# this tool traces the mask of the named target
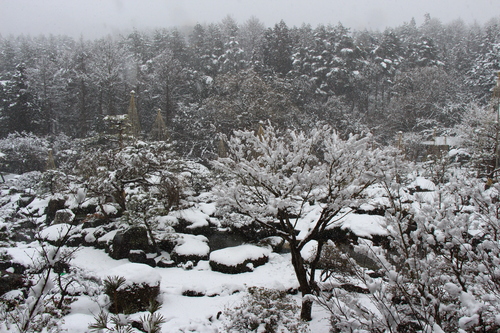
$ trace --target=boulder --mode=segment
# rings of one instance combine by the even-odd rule
[[[172,260],[164,258],[160,258],[156,263],[156,266],[162,268],[168,268],[175,267],[178,265]]]
[[[182,234],[178,234],[180,238],[177,238],[177,244],[174,248],[171,253],[171,257],[173,261],[177,264],[186,263],[190,261],[195,265],[201,260],[208,260],[210,249],[208,245],[208,240],[205,236],[199,235]]]
[[[210,227],[210,216],[205,213],[200,209],[195,208],[183,209],[185,210],[174,211],[171,215],[177,218],[177,223],[173,226],[176,231],[180,233],[192,234],[197,235],[206,235],[211,232]]]
[[[93,214],[87,215],[82,221],[82,228],[95,228],[109,223],[109,219],[104,215],[99,213],[95,213]]]
[[[25,287],[27,283],[26,282],[24,272],[25,274],[26,267],[19,263],[9,260],[12,258],[5,258],[0,261],[0,296],[7,292]]]
[[[147,230],[143,227],[134,226],[129,228],[124,231],[118,231],[115,235],[112,241],[112,244],[110,248],[110,256],[115,259],[121,259],[128,258],[130,250],[142,250],[148,252],[150,248],[147,234]]]
[[[85,244],[85,237],[84,235],[80,233],[76,233],[76,234],[71,235],[68,239],[65,244],[66,246],[75,247],[79,247]]]
[[[50,198],[45,211],[47,224],[54,220],[57,211],[65,208],[66,200],[62,198],[53,198],[51,200]]]
[[[46,241],[51,244],[55,246],[65,245],[69,238],[74,234],[75,230],[71,224],[63,223],[65,224],[55,224],[48,227],[40,231],[39,235],[40,239]]]
[[[269,256],[271,252],[270,248],[265,248],[247,244],[234,247],[226,248],[212,252],[209,259],[209,263],[212,270],[229,274],[236,274],[253,271],[254,268],[263,265],[268,262]]]
[[[24,275],[15,273],[12,272],[7,270],[8,271],[0,271],[0,296],[10,291],[22,288],[27,284],[25,284]]]
[[[272,248],[273,252],[279,253],[283,251],[284,249],[285,242],[281,237],[277,236],[271,236],[263,239],[258,242],[258,245],[266,247],[266,246]]]
[[[1,260],[0,263],[0,271],[8,270],[16,274],[24,274],[26,267],[20,263],[15,262],[10,260]]]
[[[156,242],[161,250],[171,253],[177,244],[178,244],[182,234],[172,233],[166,233],[160,236],[162,237]]]
[[[128,257],[129,262],[146,264],[152,267],[156,267],[156,261],[153,259],[147,258],[146,252],[142,250],[130,250]]]
[[[213,251],[218,250],[224,248],[238,246],[243,244],[247,242],[247,239],[238,234],[233,233],[226,230],[219,230],[221,229],[213,231],[207,236],[209,240],[210,249]]]
[[[31,194],[26,193],[22,193],[17,202],[18,206],[21,208],[27,207],[35,198],[35,196]]]
[[[60,209],[55,212],[55,214],[53,224],[71,224],[75,218],[75,214],[69,209]]]

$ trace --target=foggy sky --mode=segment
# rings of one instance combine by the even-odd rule
[[[468,23],[477,22],[481,24],[500,15],[500,0],[0,0],[0,32],[3,36],[25,34],[36,36],[40,34],[68,35],[74,37],[96,38],[109,34],[126,33],[135,28],[139,30],[146,29],[192,26],[197,23],[217,23],[229,14],[239,23],[243,23],[254,15],[267,26],[271,26],[283,19],[288,26],[299,26],[303,23],[309,23],[314,27],[320,24],[336,24],[340,22],[347,27],[359,30],[364,29],[383,30],[387,27],[395,27],[414,18],[418,24],[422,24],[426,12],[445,23],[459,18]]]

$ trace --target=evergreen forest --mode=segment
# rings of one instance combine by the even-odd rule
[[[134,31],[128,35],[110,36],[95,40],[75,39],[64,36],[0,36],[0,137],[24,132],[42,136],[63,134],[73,138],[84,138],[106,131],[104,117],[126,114],[131,92],[134,90],[142,138],[150,138],[159,109],[169,137],[175,143],[180,154],[193,159],[211,159],[217,151],[219,134],[228,134],[237,129],[257,129],[259,123],[264,122],[283,128],[307,129],[320,122],[331,125],[341,134],[369,132],[382,144],[394,142],[400,132],[422,136],[422,141],[433,135],[443,135],[460,122],[471,105],[486,106],[490,103],[499,65],[500,21],[496,18],[483,25],[468,25],[459,20],[444,24],[428,15],[419,27],[413,21],[382,31],[354,31],[340,24],[329,25],[290,27],[283,21],[266,28],[256,17],[240,24],[228,16],[222,22],[179,29],[160,29],[153,31]]]

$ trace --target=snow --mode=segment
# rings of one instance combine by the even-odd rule
[[[315,257],[317,252],[317,248],[318,242],[315,240],[308,242],[303,248],[301,251],[301,255],[303,259],[307,262],[311,262]]]
[[[68,332],[77,333],[85,333],[89,332],[88,328],[89,324],[95,322],[93,315],[89,314],[76,313],[72,313],[64,317],[64,321],[60,328]],[[96,315],[99,311],[95,313]]]
[[[216,209],[216,204],[214,203],[200,203],[199,206],[201,211],[205,214],[209,216],[211,216],[215,213]]]
[[[271,250],[253,245],[246,244],[234,247],[225,248],[220,250],[215,251],[210,254],[210,260],[226,266],[236,266],[242,263],[247,260],[256,260],[263,257],[270,256]]]
[[[162,304],[159,313],[167,320],[162,326],[162,332],[221,332],[221,321],[216,319],[218,313],[240,301],[245,294],[248,287],[264,287],[285,290],[299,288],[292,266],[290,254],[277,254],[255,246],[249,245],[232,249],[232,254],[256,257],[263,253],[269,254],[269,262],[251,272],[239,274],[237,279],[232,275],[211,271],[208,261],[202,261],[190,271],[179,268],[154,268],[141,264],[134,264],[125,259],[117,260],[110,258],[104,250],[84,247],[77,251],[71,265],[85,271],[88,275],[103,279],[108,276],[119,275],[136,282],[160,283],[160,293],[159,300]],[[61,327],[69,332],[88,332],[88,325],[95,321],[94,317],[106,303],[94,297],[79,296],[70,306],[69,314],[64,317]],[[313,308],[313,320],[310,324],[311,332],[325,333],[329,331],[329,314],[316,303]],[[31,263],[31,258],[36,255],[38,248],[33,244],[27,245],[18,243],[18,247],[6,249],[17,261]],[[181,294],[187,290],[196,290],[208,296],[202,297],[188,297]],[[293,296],[299,304],[300,294]],[[143,313],[134,314],[139,318]]]
[[[321,214],[322,209],[320,205],[310,206],[303,207],[307,214],[305,214],[303,218],[298,221],[297,222],[296,230],[299,230],[299,234],[298,234],[296,239],[301,240],[306,237],[310,229],[312,229],[312,225],[317,221]],[[307,209],[309,210],[308,213]]]
[[[199,235],[191,235],[185,234],[179,242],[180,242],[174,249],[173,251],[180,255],[194,255],[205,256],[209,254],[210,250],[208,244],[208,240],[205,236]]]
[[[76,314],[85,314],[90,315],[94,314],[99,313],[101,309],[99,305],[96,301],[96,300],[88,296],[78,296],[76,300],[70,304],[70,309],[71,313]]]
[[[210,217],[205,213],[195,208],[186,209],[173,212],[172,215],[178,218],[181,218],[192,224],[186,228],[193,229],[208,226]]]
[[[32,214],[40,216],[43,215],[46,208],[50,199],[45,199],[35,198],[26,208],[26,210]]]
[[[386,228],[385,217],[377,215],[372,215],[358,214],[352,213],[347,215],[335,223],[330,226],[330,228],[334,227],[339,226],[344,230],[348,229],[352,231],[356,235],[360,237],[370,237],[373,235],[387,235],[388,233]]]
[[[431,181],[425,178],[421,177],[417,177],[410,185],[409,187],[420,188],[421,190],[428,191],[435,191],[436,189],[436,185]]]
[[[114,238],[118,230],[113,230],[105,234],[98,239],[98,243],[106,243],[111,242]],[[86,240],[88,235],[89,236],[89,240],[93,239],[87,233]],[[93,237],[93,234],[92,235]]]
[[[105,214],[108,215],[116,214],[118,211],[117,207],[115,205],[109,204],[104,204],[101,206],[104,211]]]
[[[134,263],[128,263],[116,267],[108,271],[106,275],[109,277],[118,276],[125,278],[125,283],[118,289],[123,289],[133,284],[137,284],[139,285],[144,284],[153,287],[159,285],[161,280],[161,276],[155,269],[150,266],[144,264]]]
[[[109,269],[122,265],[129,262],[127,259],[115,260],[111,258],[102,250],[96,249],[89,247],[83,247],[75,254],[75,258],[72,260],[72,264],[82,269],[90,274],[104,279]]]
[[[165,317],[167,321],[162,326],[162,332],[220,332],[220,321],[216,320],[218,312],[227,308],[241,300],[247,288],[252,286],[259,287],[275,288],[281,290],[296,289],[298,285],[290,261],[290,254],[279,255],[264,249],[257,251],[255,246],[251,246],[250,253],[256,255],[262,250],[269,254],[269,262],[257,268],[252,272],[241,273],[236,280],[233,275],[211,271],[207,261],[201,261],[191,271],[176,267],[172,268],[152,268],[139,264],[142,270],[141,277],[153,272],[161,277],[159,299],[162,303],[159,313]],[[130,265],[127,259],[116,260],[112,259],[102,250],[90,248],[83,248],[75,254],[72,264],[102,278],[124,270],[128,275],[129,269],[119,267]],[[76,303],[71,306],[70,314],[66,317],[62,328],[68,328],[68,332],[87,332],[88,323],[94,321],[91,315],[99,313],[99,303],[88,297],[79,297]],[[316,304],[313,309],[313,320],[310,324],[312,332],[328,332],[329,322],[329,314]],[[181,294],[187,290],[195,290],[203,293],[208,296],[200,297],[188,297]],[[295,295],[295,299],[300,303],[300,295]],[[243,252],[235,250],[235,254]]]
[[[9,255],[13,258],[12,261],[20,264],[26,267],[31,266],[38,255],[39,251],[38,243],[35,243],[30,244],[26,244],[18,243],[16,247],[3,248],[3,250]]]
[[[68,233],[72,227],[70,224],[55,224],[57,225],[53,225],[46,228],[40,232],[40,236],[42,239],[54,242],[59,240],[63,237],[68,234]]]

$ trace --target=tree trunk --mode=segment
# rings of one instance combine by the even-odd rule
[[[292,257],[292,264],[294,268],[295,273],[298,280],[302,297],[301,320],[308,321],[312,320],[312,301],[307,297],[312,294],[312,289],[307,277],[307,272],[305,267],[304,262],[299,249],[297,249],[297,244],[291,244],[290,245]]]

